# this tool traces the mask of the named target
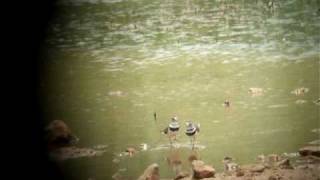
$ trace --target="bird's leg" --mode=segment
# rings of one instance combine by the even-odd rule
[[[194,149],[196,141],[196,135],[194,135],[193,138],[193,148],[191,149]]]
[[[173,145],[172,139],[171,135],[172,136],[171,132],[170,134],[169,132],[168,136],[170,144],[171,149]]]
[[[177,144],[177,133],[175,131],[174,136],[174,140]]]
[[[190,140],[190,144],[192,148],[193,149],[192,143],[193,145],[192,139],[193,137],[191,135]]]

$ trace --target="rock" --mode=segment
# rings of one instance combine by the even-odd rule
[[[253,165],[250,169],[250,171],[256,173],[260,173],[264,171],[265,170],[265,166],[263,165]]]
[[[268,180],[280,180],[282,178],[280,176],[276,175],[272,175],[270,176],[269,176]]]
[[[159,168],[158,164],[154,163],[154,164],[149,165],[145,170],[143,174],[137,179],[139,180],[157,180],[161,179],[159,177]]]
[[[265,163],[266,159],[265,155],[262,154],[262,155],[257,156],[256,160],[257,158],[257,162],[261,163]]]
[[[315,156],[320,157],[320,146],[307,146],[299,149],[299,154],[302,156],[306,156],[311,155]]]
[[[289,159],[284,159],[276,163],[276,166],[282,169],[293,169],[293,168],[290,163]]]
[[[215,170],[212,166],[206,165],[205,164],[203,161],[198,160],[194,160],[192,163],[193,177],[193,178],[198,179],[200,179],[214,177],[215,171]]]
[[[60,147],[68,146],[74,144],[77,140],[77,138],[73,135],[72,134],[70,129],[69,128],[66,124],[66,123],[61,120],[54,120],[46,127],[47,135],[46,135],[49,147],[49,149],[54,149]]]
[[[236,176],[239,177],[246,175],[245,174],[244,170],[240,168],[236,169]]]
[[[277,162],[281,159],[279,155],[275,154],[272,154],[268,155],[268,162],[273,163]]]
[[[125,151],[127,153],[129,153],[127,154],[131,157],[132,156],[137,152],[136,149],[132,147],[128,147]]]
[[[175,178],[174,179],[174,180],[178,180],[189,177],[190,175],[190,173],[186,172],[179,172],[181,173],[177,174]]]

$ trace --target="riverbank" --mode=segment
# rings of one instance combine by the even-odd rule
[[[193,158],[191,164],[191,168],[189,171],[179,170],[174,178],[165,178],[161,177],[161,170],[157,164],[153,164],[148,167],[138,179],[139,180],[164,180],[168,179],[179,180],[195,180],[199,179],[212,180],[320,180],[320,145],[315,145],[313,146],[307,146],[299,149],[299,150],[294,157],[288,157],[283,155],[271,154],[266,156],[262,155],[258,156],[256,163],[248,164],[238,164],[229,157],[226,157],[223,162],[225,169],[221,172],[216,172],[215,168],[209,164],[205,163],[204,161]],[[180,163],[175,163],[173,168],[178,169]]]

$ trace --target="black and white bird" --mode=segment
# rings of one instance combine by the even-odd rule
[[[186,129],[186,135],[190,137],[191,145],[192,145],[192,149],[194,149],[195,143],[195,139],[198,132],[199,134],[200,130],[200,124],[195,124],[190,121],[186,123],[187,128]]]
[[[177,139],[176,138],[178,132],[180,128],[180,124],[179,124],[177,116],[173,116],[175,117],[171,118],[171,122],[169,124],[163,131],[163,133],[168,135],[170,142],[171,145],[172,143],[172,141]]]

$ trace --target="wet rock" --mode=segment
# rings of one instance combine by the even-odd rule
[[[296,159],[296,163],[301,165],[302,163],[302,165],[306,164],[310,165],[311,164],[320,164],[320,157],[309,155],[308,156],[304,156],[297,160]]]
[[[50,123],[46,128],[46,133],[47,131],[46,138],[48,142],[49,149],[53,149],[61,147],[68,146],[75,144],[78,140],[74,135],[73,136],[70,129],[63,120],[55,120],[51,122]]]
[[[320,146],[307,146],[299,149],[299,154],[302,156],[306,156],[311,155],[315,156],[320,157]]]
[[[269,180],[280,180],[282,178],[278,175],[270,175],[268,179]]]
[[[282,169],[293,169],[293,168],[290,163],[290,160],[288,159],[284,159],[280,161],[275,164],[276,166]]]
[[[137,179],[139,180],[157,180],[161,179],[159,177],[159,168],[158,164],[154,163],[154,164],[149,165],[145,170],[143,174]]]
[[[194,160],[192,163],[193,177],[193,178],[198,179],[200,179],[214,177],[215,171],[215,170],[212,166],[208,165],[204,165],[206,164],[202,161],[198,160]]]
[[[190,177],[190,173],[186,172],[182,172],[178,173],[174,179],[175,180],[179,180]]]
[[[234,174],[238,177],[240,177],[245,175],[245,171],[243,169],[239,168],[235,171],[237,172]]]
[[[136,155],[136,151],[137,152],[135,148],[131,147],[128,147],[125,151],[130,157],[134,155],[135,153]]]
[[[251,172],[256,172],[260,173],[264,171],[265,170],[265,166],[263,165],[255,165],[251,170]]]
[[[266,162],[266,158],[265,155],[261,154],[263,155],[256,156],[258,157],[256,159],[258,163],[265,163]]]
[[[281,159],[279,155],[275,154],[271,154],[269,155],[268,156],[268,162],[273,163],[280,161],[280,159]]]

